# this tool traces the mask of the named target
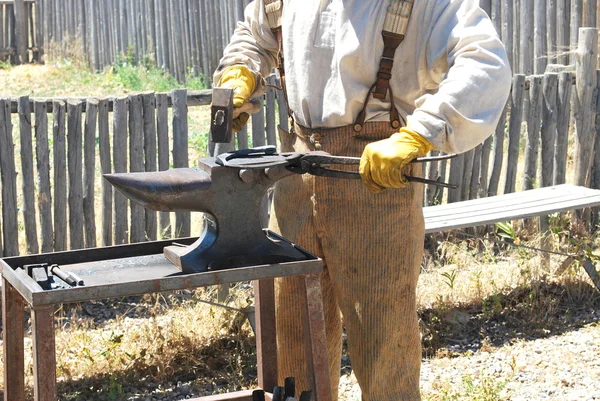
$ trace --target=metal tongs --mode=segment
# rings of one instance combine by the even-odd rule
[[[347,171],[331,168],[332,165],[360,165],[360,157],[334,156],[325,152],[315,151],[317,152],[309,152],[303,155],[299,160],[300,164],[298,173],[308,173],[312,175],[318,176],[347,179],[359,179],[360,175],[358,171]],[[458,185],[407,175],[404,177],[410,182],[415,182],[455,189]],[[434,162],[442,160],[447,160],[456,157],[456,154],[447,155],[424,157],[413,159],[410,163],[415,163]],[[289,165],[288,168],[294,172],[297,166]]]
[[[360,162],[360,157],[334,156],[322,151],[315,151],[303,153],[277,153],[275,146],[270,145],[260,147],[235,151],[217,156],[217,163],[226,166],[242,168],[266,168],[276,165],[283,165],[289,170],[298,174],[309,174],[317,176],[347,179],[360,179],[359,171],[349,171],[332,168],[332,166],[339,165],[345,166],[352,165],[358,166]],[[454,189],[459,186],[450,183],[413,176],[404,175],[408,181]],[[457,154],[425,157],[413,159],[411,163],[433,162],[455,158]]]

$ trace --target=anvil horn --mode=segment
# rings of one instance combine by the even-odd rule
[[[118,190],[131,200],[142,205],[147,208],[160,211],[201,211],[210,212],[210,207],[201,200],[207,196],[206,192],[211,188],[211,178],[209,174],[198,169],[188,168],[180,168],[157,172],[123,173],[107,174],[103,176]]]

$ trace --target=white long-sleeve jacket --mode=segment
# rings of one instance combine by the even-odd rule
[[[416,0],[406,36],[396,52],[391,83],[395,103],[410,128],[422,135],[438,149],[450,153],[467,151],[486,139],[494,130],[510,91],[511,73],[504,48],[491,22],[476,0]],[[390,0],[285,0],[282,30],[289,104],[297,123],[310,128],[339,127],[353,124],[362,107],[368,90],[375,81],[384,47],[381,32]],[[253,96],[264,92],[264,79],[276,65],[277,42],[268,25],[262,0],[255,0],[245,9],[245,20],[239,23],[214,76],[217,83],[224,68],[236,64],[244,64],[257,75],[257,89]],[[366,121],[389,121],[389,100],[382,101],[369,97]]]

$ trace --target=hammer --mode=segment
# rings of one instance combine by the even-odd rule
[[[220,88],[213,88],[212,97],[211,113],[210,136],[211,141],[215,143],[228,143],[232,141],[233,115],[233,89],[227,88]]]

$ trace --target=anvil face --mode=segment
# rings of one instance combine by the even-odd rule
[[[185,272],[201,272],[210,269],[216,269],[293,261],[306,260],[306,255],[287,242],[267,236],[261,225],[259,213],[261,202],[267,191],[277,180],[291,174],[279,165],[268,172],[264,169],[244,170],[238,168],[219,166],[213,158],[199,160],[199,168],[173,169],[159,172],[108,174],[104,176],[110,183],[128,198],[150,209],[162,211],[193,211],[207,213],[207,217],[204,231],[196,243],[188,247],[165,247],[165,256]]]

